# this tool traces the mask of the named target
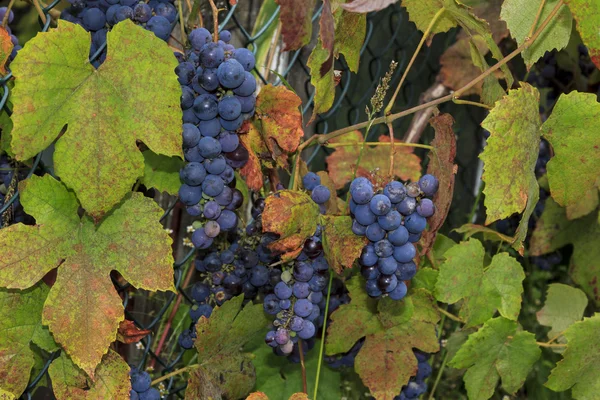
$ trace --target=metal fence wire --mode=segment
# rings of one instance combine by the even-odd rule
[[[422,35],[409,20],[406,12],[398,3],[382,11],[368,15],[366,37],[361,52],[359,74],[351,73],[343,58],[336,61],[335,69],[342,72],[341,82],[337,85],[334,106],[327,112],[317,117],[315,125],[307,129],[307,135],[315,132],[324,133],[366,120],[365,107],[369,102],[381,77],[386,73],[392,60],[399,62],[390,87],[395,87]],[[152,349],[167,312],[172,312],[178,294],[153,294],[135,289],[113,277],[113,281],[123,300],[126,318],[133,321],[139,328],[153,331],[137,345],[121,345],[119,352],[126,354],[129,363],[143,370],[150,362],[156,371],[166,374],[193,360],[193,350],[186,352],[177,345],[177,330],[171,329],[170,349],[156,354]],[[457,121],[456,128],[459,140],[459,149],[465,150],[456,157],[459,168],[456,186],[455,200],[460,200],[449,216],[450,228],[463,224],[475,197],[479,180],[477,163],[482,141],[482,132],[479,125],[485,114],[478,108],[458,108],[451,103],[440,107],[442,111],[451,112]],[[221,14],[220,29],[228,29],[234,36],[233,44],[250,48],[256,53],[261,46],[272,46],[271,40],[262,40],[279,22],[279,7],[264,19],[263,26],[255,27],[252,20],[264,2],[251,0],[232,6],[227,5],[227,12]],[[431,45],[422,50],[395,105],[395,109],[405,109],[418,104],[420,95],[435,82],[439,69],[439,57],[455,38],[455,32],[443,35],[437,35]],[[313,44],[294,52],[280,53],[273,67],[279,75],[288,81],[303,100],[302,110],[306,122],[312,114],[314,90],[310,83],[310,71],[305,64]],[[176,238],[178,261],[173,265],[177,290],[181,295],[182,309],[193,304],[183,284],[186,268],[195,268],[189,261],[196,252],[182,246],[181,237],[185,236],[185,222],[178,221],[179,228],[174,233]],[[51,353],[43,366],[31,380],[21,399],[51,399],[50,382],[47,372],[50,364],[60,353]],[[183,398],[186,385],[171,377],[160,386],[163,397],[170,399]],[[181,210],[175,198],[160,199],[166,209],[161,221],[166,225],[178,213],[181,218]],[[331,150],[318,146],[306,157],[307,162],[316,168],[324,168],[324,158]],[[9,82],[12,77],[10,73],[0,80],[1,96],[0,107],[11,113],[7,102],[10,93]],[[43,25],[39,19],[41,32],[48,31],[51,21],[50,10],[58,6],[61,0],[55,0],[43,9],[47,22]],[[281,79],[274,74],[267,78],[257,70],[256,72],[263,83],[282,84]],[[410,122],[409,118],[396,120],[394,124],[395,132],[404,132]],[[36,156],[28,175],[38,172],[43,158],[43,152]],[[19,198],[18,190],[13,197],[0,207],[0,216]],[[377,126],[369,132],[371,140],[384,133],[385,127]],[[321,9],[317,8],[312,22],[317,24]],[[90,59],[100,56],[103,45]],[[431,139],[431,132],[425,131],[424,137]],[[42,172],[53,172],[44,166]]]

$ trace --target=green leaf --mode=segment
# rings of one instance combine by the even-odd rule
[[[210,318],[201,317],[196,325],[197,337],[195,344],[198,354],[199,369],[190,375],[189,383],[191,387],[190,393],[212,393],[214,398],[223,395],[227,398],[239,398],[244,396],[252,389],[255,379],[254,368],[247,357],[240,352],[240,348],[253,339],[258,335],[262,335],[268,323],[261,304],[248,303],[243,307],[244,296],[240,295],[215,308]]]
[[[467,239],[477,234],[481,233],[484,240],[496,242],[502,242],[511,243],[513,240],[513,238],[502,234],[490,228],[480,225],[467,223],[458,228],[454,229],[455,232],[462,234],[465,239]]]
[[[565,4],[529,48],[523,51],[522,56],[528,69],[546,53],[555,49],[561,50],[568,45],[572,29],[572,17],[570,12]],[[506,22],[512,36],[520,46],[529,38],[531,29],[534,23],[542,0],[505,0],[502,6],[501,17]],[[547,18],[558,3],[559,0],[546,0],[536,28],[540,26],[541,22]]]
[[[484,150],[480,157],[484,161],[485,201],[487,216],[486,225],[496,220],[506,218],[515,213],[520,213],[525,209],[528,198],[538,191],[538,187],[534,172],[535,165],[539,148],[540,137],[539,128],[541,123],[538,106],[539,102],[539,92],[534,87],[522,82],[522,88],[509,91],[509,94],[499,101],[483,122],[482,127],[490,132],[490,137]],[[528,220],[529,216],[524,214],[523,219]],[[506,170],[507,165],[511,166],[510,171]]]
[[[304,243],[307,238],[313,235],[316,230],[320,215],[319,208],[306,193],[300,191],[282,190],[266,198],[266,204],[262,215],[263,227],[263,231],[276,233],[281,237],[269,245],[270,249],[279,253],[283,253],[282,258],[287,259],[294,258],[301,250]]]
[[[574,92],[560,96],[550,116],[542,126],[542,134],[550,143],[554,151],[554,155],[547,165],[549,185],[552,196],[557,203],[563,206],[571,206],[600,188],[600,128],[597,123],[600,116],[600,107],[595,94]]]
[[[330,55],[329,51],[323,47],[320,37],[309,57],[306,65],[310,69],[311,83],[315,89],[313,115],[311,121],[315,118],[317,114],[323,113],[329,110],[333,103],[335,96],[335,84],[333,70],[333,63],[331,69],[327,70],[325,74],[321,74],[321,66],[329,59]]]
[[[296,50],[309,43],[312,33],[312,16],[315,5],[315,0],[275,0],[281,9],[280,17],[281,29],[281,35],[283,39],[284,46],[283,51]]]
[[[553,370],[545,385],[555,391],[563,391],[572,388],[572,395],[575,400],[590,400],[597,399],[600,388],[600,372],[598,368],[600,360],[600,342],[598,334],[600,330],[600,314],[596,313],[593,317],[585,319],[570,326],[565,333],[568,342],[566,350],[563,354],[563,358]]]
[[[591,59],[598,68],[600,68],[600,39],[598,35],[598,27],[600,23],[600,4],[595,0],[566,0],[565,2],[568,6],[573,16],[577,22],[577,29],[582,39],[589,51]]]
[[[583,317],[584,311],[587,306],[588,302],[586,295],[581,290],[559,283],[549,285],[547,296],[544,307],[536,314],[538,322],[542,325],[551,327],[552,328],[548,334],[549,339],[553,339],[563,332],[574,323],[580,321]]]
[[[172,195],[176,195],[181,185],[179,174],[180,169],[184,166],[184,162],[179,157],[170,157],[156,154],[149,150],[142,152],[144,159],[144,174],[140,182],[149,188],[153,187],[162,192],[166,192]]]
[[[324,253],[327,260],[330,266],[336,273],[341,274],[345,268],[352,268],[354,262],[360,255],[363,248],[367,243],[366,238],[354,234],[351,229],[352,223],[351,217],[347,216],[333,216],[323,215],[321,218],[321,225],[323,229],[322,237]]]
[[[481,99],[483,103],[492,106],[505,95],[505,91],[500,84],[497,77],[492,74],[483,79],[482,86]],[[487,53],[487,48],[484,52],[480,50],[480,43],[486,41],[479,35],[469,39],[469,45],[472,63],[479,68],[482,73],[489,69],[489,65],[486,60],[485,57]]]
[[[600,266],[597,261],[600,257],[600,246],[598,246],[598,237],[600,237],[600,225],[598,221],[599,213],[595,212],[576,220],[568,221],[565,210],[550,198],[546,202],[544,211],[537,223],[530,240],[530,256],[538,256],[552,252],[569,244],[573,244],[573,253],[570,259],[569,273],[574,282],[581,286],[588,296],[593,299],[596,305],[600,304],[600,287],[598,283],[600,279]]]
[[[339,52],[343,54],[349,69],[353,72],[357,73],[360,59],[360,51],[363,45],[366,33],[366,15],[343,11],[342,12],[336,25],[334,51],[337,59],[339,56]]]
[[[10,148],[11,135],[13,124],[11,119],[7,111],[7,107],[12,110],[12,104],[9,98],[5,104],[5,107],[0,108],[0,129],[2,134],[0,136],[0,153],[5,153],[13,158],[14,155]],[[13,81],[8,82],[9,88]]]
[[[407,9],[409,15],[409,19],[414,22],[418,29],[424,32],[427,28],[437,12],[438,12],[442,4],[441,0],[403,0],[401,5]],[[432,34],[445,32],[456,26],[457,26],[456,20],[448,13],[443,13],[438,19],[431,31]]]
[[[436,286],[436,298],[440,301],[451,304],[455,303],[462,299],[463,303],[459,314],[465,321],[467,327],[478,325],[484,322],[493,316],[497,309],[502,316],[516,321],[520,310],[523,289],[522,285],[525,275],[520,264],[507,253],[500,253],[494,256],[490,265],[485,270],[483,266],[485,251],[479,240],[473,239],[469,240],[458,244],[446,252],[444,256],[446,260],[441,266]]]
[[[30,346],[31,341],[47,351],[52,351],[57,348],[46,327],[42,325],[41,316],[43,305],[49,290],[43,282],[25,291],[8,290],[0,289],[0,394],[5,393],[16,398],[20,397],[28,384],[31,370],[34,364],[34,352]]]
[[[128,399],[131,388],[129,373],[130,369],[129,365],[123,360],[119,354],[110,349],[96,369],[95,374],[95,380],[88,379],[84,372],[78,368],[63,351],[59,358],[53,361],[49,368],[49,374],[52,381],[52,386],[55,396],[59,399],[68,399],[72,400],[85,399]]]
[[[96,366],[108,349],[109,344],[114,341],[119,323],[123,318],[123,305],[109,277],[112,270],[116,270],[135,287],[151,290],[175,290],[173,282],[171,239],[158,221],[163,211],[155,202],[136,192],[95,226],[89,217],[78,218],[78,204],[73,193],[68,191],[62,184],[47,174],[43,177],[33,176],[19,184],[24,210],[36,219],[37,225],[31,226],[16,224],[0,230],[0,281],[4,287],[20,289],[31,287],[49,271],[58,267],[57,279],[49,294],[44,307],[42,322],[48,325],[56,341],[60,343],[76,363],[92,378]]]
[[[128,193],[135,182],[144,173],[144,160],[136,145],[136,140],[143,141],[154,153],[182,157],[181,136],[180,86],[174,73],[177,62],[168,46],[152,33],[128,20],[116,25],[107,35],[108,49],[106,60],[97,71],[88,61],[91,35],[78,25],[60,19],[58,28],[39,34],[25,45],[11,66],[17,81],[12,95],[13,111],[12,149],[19,160],[23,160],[33,157],[57,139],[54,160],[56,172],[67,186],[75,191],[85,210],[97,219],[106,213]],[[159,88],[151,96],[148,92],[148,88]],[[61,131],[66,124],[68,129],[61,136]]]
[[[411,288],[416,289],[422,288],[425,289],[431,293],[434,293],[436,283],[440,272],[431,268],[419,268],[416,274],[411,281]]]
[[[535,336],[529,332],[517,331],[517,323],[501,317],[487,321],[477,332],[470,335],[467,341],[450,361],[449,365],[455,368],[469,368],[465,374],[464,379],[469,399],[489,399],[493,394],[498,381],[502,378],[502,387],[511,394],[515,393],[523,384],[531,368],[541,355],[541,351],[536,344]]]

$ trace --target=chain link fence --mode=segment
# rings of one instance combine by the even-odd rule
[[[195,252],[183,246],[181,238],[186,237],[186,226],[192,223],[174,197],[156,195],[157,199],[166,210],[160,222],[171,229],[176,240],[174,272],[178,293],[156,294],[134,289],[115,275],[112,280],[123,299],[126,318],[133,321],[141,329],[153,331],[137,345],[118,345],[117,350],[126,356],[129,363],[143,369],[150,365],[163,375],[194,361],[193,350],[185,351],[178,346],[177,337],[192,301],[186,291],[193,281],[194,267],[192,258]],[[403,8],[396,4],[380,12],[368,15],[365,41],[361,51],[360,68],[357,74],[351,73],[343,58],[336,61],[335,67],[342,75],[331,110],[319,116],[305,134],[325,133],[366,120],[365,106],[369,105],[377,85],[393,60],[399,63],[391,83],[392,89],[396,86],[421,36]],[[307,122],[312,112],[314,90],[310,83],[310,71],[305,65],[315,40],[307,47],[293,52],[281,53],[278,26],[279,7],[272,3],[271,12],[266,5],[261,9],[262,0],[254,0],[227,7],[227,12],[221,15],[220,28],[232,31],[235,47],[246,46],[257,52],[270,47],[269,66],[255,71],[263,83],[281,84],[282,77],[291,85],[303,100],[302,111]],[[441,111],[451,113],[457,121],[455,128],[459,139],[458,172],[455,196],[455,205],[449,217],[449,228],[465,223],[476,195],[480,174],[477,164],[483,141],[479,124],[486,114],[477,108],[447,104],[440,107]],[[398,98],[393,111],[410,108],[418,104],[420,95],[435,83],[439,68],[439,57],[455,38],[455,32],[436,36],[430,45],[421,51]],[[49,365],[60,353],[52,353],[36,372],[21,399],[52,399],[47,372]],[[172,378],[163,382],[161,390],[165,399],[183,398],[186,386],[180,379]],[[332,150],[318,146],[307,154],[306,160],[314,169],[324,169],[326,157]],[[0,79],[1,96],[0,107],[11,113],[8,101],[12,74]],[[39,153],[34,159],[28,177],[40,170],[51,172],[41,161],[51,155]],[[42,32],[48,31],[51,23],[50,11],[59,5],[60,0],[56,0],[42,9],[48,21],[40,26]],[[408,129],[411,117],[394,121],[394,131],[399,138]],[[384,126],[377,126],[368,133],[371,141],[388,131]],[[0,215],[11,207],[19,196],[18,192],[0,208]],[[432,131],[428,127],[423,134],[425,142],[432,138]],[[312,22],[317,25],[321,9],[317,8]],[[202,10],[207,22],[211,18],[208,7]],[[102,46],[91,59],[101,54]],[[254,22],[258,18],[262,23],[256,27]],[[158,355],[154,350],[158,347],[162,349]]]

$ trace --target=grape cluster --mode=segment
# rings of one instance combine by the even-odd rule
[[[413,260],[416,255],[415,243],[419,241],[427,223],[427,218],[434,214],[435,208],[431,198],[437,191],[440,182],[433,176],[428,174],[421,177],[419,181],[406,184],[396,181],[389,182],[381,193],[375,193],[372,183],[364,177],[355,178],[350,185],[350,210],[353,217],[352,231],[357,235],[366,236],[370,243],[363,248],[359,261],[362,275],[367,279],[367,293],[374,298],[386,294],[394,300],[401,300],[407,293],[407,287],[404,281],[409,280],[416,274],[416,265]]]
[[[16,56],[18,52],[22,47],[19,43],[18,38],[14,35],[13,35],[10,27],[6,25],[5,29],[10,35],[11,41],[13,45],[13,48],[6,64],[7,68],[10,63]],[[14,19],[14,12],[6,7],[0,7],[0,21],[2,21],[6,15],[7,11],[9,11],[8,24],[12,23]]]
[[[70,5],[61,12],[60,18],[80,25],[92,34],[92,42],[90,50],[90,58],[102,49],[101,53],[91,63],[97,68],[103,63],[106,57],[106,49],[105,45],[107,30],[119,22],[129,19],[151,31],[161,39],[167,41],[170,35],[173,25],[177,19],[178,14],[172,0],[152,0],[147,2],[139,0],[69,0]]]
[[[248,152],[240,142],[237,132],[244,121],[254,115],[256,80],[250,72],[255,64],[254,54],[244,48],[235,49],[230,43],[231,35],[228,31],[221,31],[219,43],[212,42],[210,32],[202,27],[190,32],[189,39],[192,47],[185,55],[179,54],[180,63],[175,70],[182,88],[181,105],[183,112],[183,148],[187,163],[180,173],[183,183],[179,191],[179,198],[185,204],[190,215],[202,217],[207,221],[203,228],[195,231],[191,240],[197,248],[204,249],[209,247],[220,231],[235,231],[238,221],[234,210],[241,206],[243,199],[241,192],[235,189],[234,169],[243,167],[248,159]]]
[[[432,369],[428,361],[431,355],[415,350],[414,353],[418,361],[418,370],[416,376],[411,378],[408,384],[404,386],[400,394],[393,399],[395,400],[413,400],[418,398],[427,391],[427,385],[424,381],[432,374]]]
[[[156,389],[151,387],[151,383],[152,381],[150,375],[144,371],[140,371],[136,368],[132,367],[129,374],[131,382],[130,400],[160,400],[161,398],[160,392]]]
[[[312,172],[309,172],[303,177],[302,182],[305,189],[311,191],[311,198],[315,203],[319,205],[320,210],[321,214],[325,214],[326,210],[325,205],[330,198],[331,194],[330,190],[325,186],[321,184],[321,178],[316,174]]]

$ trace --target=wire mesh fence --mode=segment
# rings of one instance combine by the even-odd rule
[[[307,134],[324,133],[366,120],[365,107],[369,102],[381,77],[385,74],[392,60],[399,62],[390,87],[395,87],[422,35],[409,20],[406,12],[398,3],[383,11],[368,15],[365,41],[361,51],[360,68],[357,74],[351,73],[343,58],[336,61],[335,69],[341,72],[341,80],[337,87],[334,105],[328,112],[318,116],[315,124],[307,129]],[[150,364],[164,375],[191,361],[189,355],[177,346],[177,331],[170,324],[164,325],[167,315],[171,321],[182,304],[192,305],[192,301],[186,292],[194,266],[190,262],[195,252],[181,245],[181,233],[185,234],[186,221],[181,220],[182,209],[174,198],[160,199],[166,209],[161,221],[167,226],[175,227],[174,237],[179,237],[176,253],[178,261],[173,266],[178,293],[151,295],[142,291],[136,291],[117,276],[113,276],[113,282],[123,299],[126,318],[133,321],[141,329],[153,330],[137,345],[123,346],[120,351],[127,354],[128,363],[143,368]],[[477,156],[481,149],[482,133],[478,123],[485,117],[480,109],[462,108],[450,104],[441,106],[442,111],[449,111],[455,116],[460,152],[457,159],[459,166],[455,199],[460,200],[449,216],[450,228],[464,223],[477,192],[478,175]],[[279,9],[273,2],[272,11],[266,14],[261,0],[240,3],[228,7],[226,13],[221,14],[220,29],[230,29],[238,46],[250,47],[255,53],[266,47],[273,48],[279,41],[277,29]],[[312,112],[314,90],[310,84],[310,72],[306,64],[311,46],[289,53],[273,52],[268,67],[255,71],[263,83],[281,84],[283,78],[293,87],[303,100],[302,111],[307,122]],[[436,36],[430,46],[421,51],[393,110],[407,109],[418,104],[419,96],[435,83],[439,68],[439,57],[454,39],[454,33]],[[35,391],[40,386],[49,386],[47,372],[50,364],[60,353],[56,352],[50,356],[32,379],[21,399],[52,398],[49,391]],[[183,398],[186,385],[173,378],[164,381],[162,392],[165,398]],[[305,159],[316,168],[324,168],[324,158],[331,150],[318,146]],[[9,100],[11,75],[0,78],[1,97],[0,106],[10,114]],[[58,6],[61,0],[56,0],[43,9],[47,22],[39,25],[42,32],[48,31],[51,24],[50,10]],[[408,127],[411,118],[394,121],[394,132],[404,132]],[[19,196],[18,192],[0,208],[0,215],[13,205]],[[375,138],[384,133],[386,128],[378,126],[370,131],[369,138]],[[34,158],[29,176],[40,168],[41,153]],[[312,21],[317,24],[321,9],[317,8]],[[167,339],[169,351],[155,352],[157,342],[160,349],[165,349]],[[104,48],[105,44],[89,59],[94,60]],[[262,23],[255,24],[254,19],[257,14]],[[424,138],[429,139],[432,134],[426,130]]]

